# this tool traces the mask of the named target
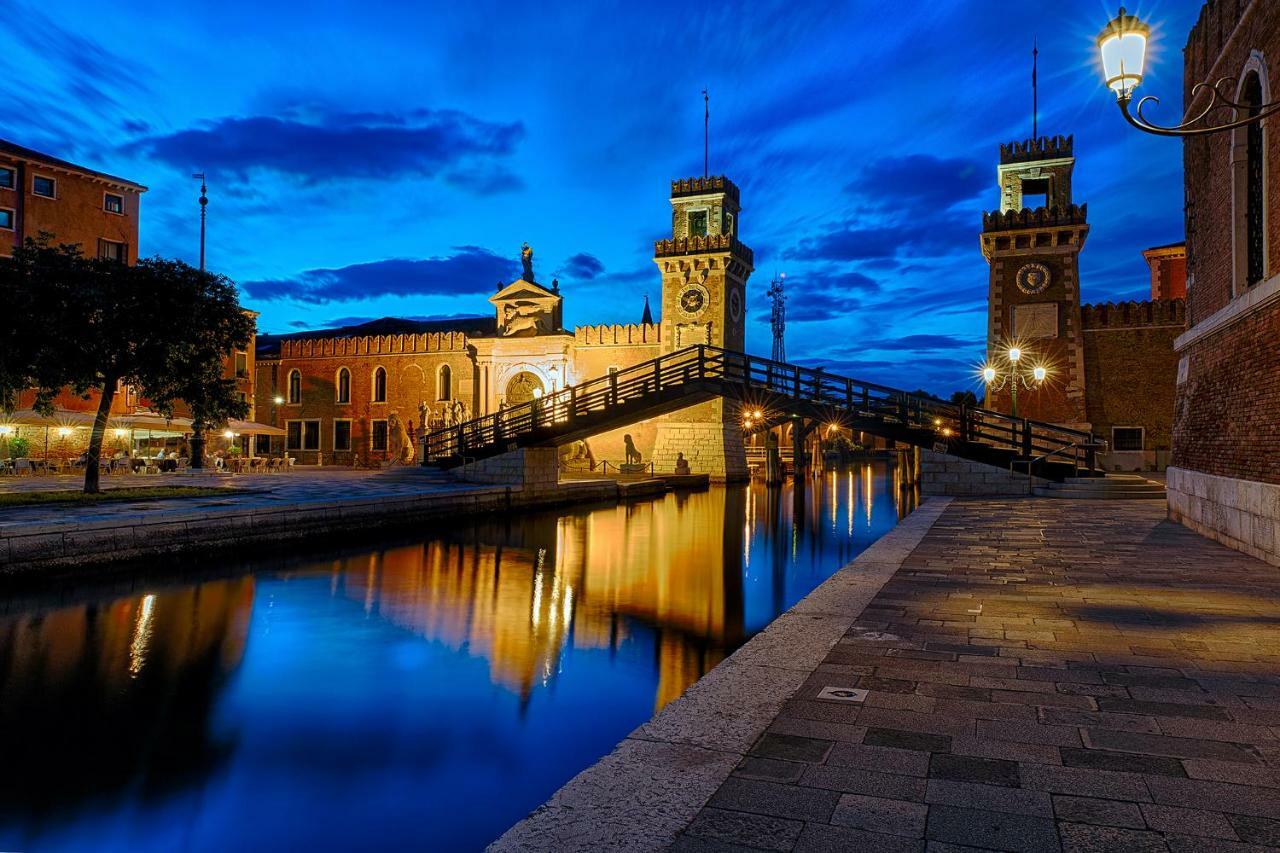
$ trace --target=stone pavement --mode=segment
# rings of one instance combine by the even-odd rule
[[[1166,521],[1164,504],[1150,501],[986,500],[952,503],[749,749],[677,839],[672,849],[692,853],[752,850],[801,851],[1119,850],[1242,851],[1280,848],[1280,571]],[[829,686],[867,691],[862,702],[818,698]]]

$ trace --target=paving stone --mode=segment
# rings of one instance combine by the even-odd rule
[[[1210,704],[1182,704],[1163,702],[1140,701],[1131,699],[1099,698],[1098,703],[1099,710],[1153,716],[1178,717],[1191,717],[1214,720],[1232,720],[1232,715],[1228,709]]]
[[[1247,763],[1261,763],[1256,753],[1238,744],[1232,743],[1191,738],[1164,736],[1112,731],[1107,729],[1085,728],[1086,745],[1094,749],[1108,750],[1185,758],[1206,758]]]
[[[769,816],[811,821],[828,821],[840,796],[835,791],[730,777],[725,781],[708,802],[708,806]]]
[[[1147,825],[1137,804],[1103,799],[1054,794],[1052,800],[1055,814],[1060,821],[1140,829],[1144,829]]]
[[[667,849],[673,853],[759,853],[763,848],[735,844],[714,839],[682,835]]]
[[[1164,834],[1164,839],[1168,849],[1173,853],[1275,853],[1275,848],[1215,838],[1208,838],[1201,836],[1191,836]]]
[[[847,853],[854,850],[883,851],[887,853],[917,853],[925,848],[923,841],[888,834],[868,832],[851,828],[810,823],[806,825],[794,849],[795,853]]]
[[[1063,766],[1088,768],[1097,770],[1152,774],[1179,777],[1186,776],[1181,762],[1174,758],[1088,749],[1061,748],[1060,753]]]
[[[766,731],[773,733],[815,738],[839,742],[860,743],[866,732],[866,727],[843,723],[803,719],[782,715],[778,715]]]
[[[820,763],[825,759],[833,744],[832,741],[799,736],[771,733],[765,733],[751,750],[750,755],[759,757],[801,762]]]
[[[1231,824],[1225,815],[1216,812],[1151,804],[1142,804],[1140,808],[1149,828],[1161,832],[1239,840]]]
[[[1168,849],[1160,833],[1108,826],[1062,822],[1057,825],[1061,836],[1061,849],[1066,853],[1102,853],[1111,851],[1129,853],[1165,853]]]
[[[882,728],[868,728],[863,738],[864,744],[924,752],[949,752],[951,745],[951,737],[944,735],[929,734],[913,731],[904,731]]]
[[[828,756],[826,762],[830,766],[854,767],[905,775],[925,777],[929,773],[930,753],[922,751],[879,746],[867,744],[853,744],[837,743]]]
[[[835,791],[885,797],[916,802],[922,802],[926,783],[923,778],[848,767],[822,766],[809,766],[802,775],[799,785]]]
[[[923,838],[928,807],[920,804],[885,798],[846,793],[841,798],[831,819],[833,824],[872,832],[903,836],[910,838]]]
[[[1061,764],[1059,749],[1051,745],[1029,744],[983,739],[972,737],[958,737],[952,739],[951,752],[955,754],[998,759],[1035,764]]]
[[[1097,771],[1088,769],[1042,765],[1020,764],[1019,771],[1023,787],[1053,793],[1062,793],[1111,799],[1148,802],[1152,800],[1146,782],[1149,777],[1138,774]]]
[[[1078,730],[1072,727],[1047,725],[1026,722],[977,720],[977,736],[998,740],[1072,747],[1081,745],[1081,739]]]
[[[1280,770],[1250,764],[1235,762],[1226,762],[1209,759],[1182,759],[1182,764],[1188,777],[1205,780],[1275,788],[1280,788]]]
[[[926,785],[925,803],[955,806],[984,810],[1032,815],[1049,818],[1054,816],[1050,796],[1044,792],[1019,789],[1009,787],[931,778]]]
[[[1271,818],[1255,816],[1235,815],[1227,815],[1230,823],[1241,841],[1256,844],[1280,847],[1280,818]]]
[[[788,851],[792,849],[803,828],[802,821],[710,808],[704,808],[684,832],[686,835],[765,850]]]
[[[1208,809],[1234,814],[1270,817],[1280,815],[1280,790],[1197,780],[1152,776],[1147,778],[1147,785],[1153,801],[1159,804]]]
[[[1077,710],[1064,708],[1046,707],[1040,710],[1040,720],[1047,724],[1069,725],[1154,734],[1160,734],[1160,727],[1154,718],[1135,714]]]
[[[1056,827],[1052,820],[1038,817],[947,806],[935,805],[930,807],[926,832],[927,839],[1005,851],[1055,851],[1060,849]]]
[[[981,783],[1015,788],[1019,786],[1018,766],[1014,761],[981,758],[948,754],[934,754],[931,760],[928,774],[930,779],[940,779]]]
[[[807,765],[797,762],[747,756],[743,759],[733,771],[733,776],[779,782],[797,782]]]

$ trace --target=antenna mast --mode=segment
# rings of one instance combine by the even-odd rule
[[[772,280],[767,294],[772,302],[771,323],[773,337],[772,360],[776,362],[786,362],[784,337],[785,329],[785,305],[786,297],[784,291],[786,274],[784,273]]]

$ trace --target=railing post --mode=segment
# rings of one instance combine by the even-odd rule
[[[573,386],[569,386],[569,406],[568,419],[571,421],[576,418],[576,388]]]
[[[661,364],[660,360],[655,359],[653,363],[654,367],[654,391],[657,392],[661,390]]]
[[[799,366],[795,366],[793,369],[794,395],[797,399],[802,399],[801,388],[801,374]]]
[[[618,402],[617,373],[615,372],[609,374],[610,392],[610,406],[616,406]]]
[[[698,348],[698,379],[706,378],[706,360],[705,345],[699,343]]]
[[[846,377],[845,382],[845,389],[846,407],[852,409],[853,405],[853,397],[852,380]]]
[[[966,403],[959,403],[959,436],[962,441],[968,442],[970,439],[970,430],[968,408]]]
[[[1031,457],[1031,432],[1029,420],[1023,418],[1022,423],[1022,444],[1024,456]]]

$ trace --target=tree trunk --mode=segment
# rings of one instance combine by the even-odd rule
[[[84,493],[96,493],[100,491],[99,485],[100,479],[99,463],[102,445],[117,384],[115,378],[107,377],[103,383],[98,410],[94,422],[86,455],[84,489]]]

